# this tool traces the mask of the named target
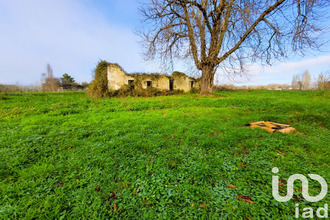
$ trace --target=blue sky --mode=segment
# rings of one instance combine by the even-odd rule
[[[160,67],[155,63],[145,62],[141,54],[141,49],[138,43],[140,38],[133,32],[141,26],[141,18],[137,9],[139,5],[137,0],[22,0],[0,0],[0,84],[15,84],[26,85],[35,84],[40,81],[41,75],[46,69],[46,64],[49,63],[53,68],[55,76],[59,78],[62,74],[67,73],[75,78],[78,82],[88,82],[92,80],[92,72],[96,65],[101,59],[120,64],[128,72],[161,72]],[[264,85],[272,83],[291,83],[292,76],[308,70],[313,75],[330,70],[330,45],[324,47],[325,52],[313,52],[304,57],[291,57],[286,62],[276,63],[272,66],[262,66],[254,64],[249,67],[249,77],[237,78],[235,82],[231,82],[219,72],[218,83],[233,83],[237,85]],[[180,69],[180,65],[176,65],[175,70],[187,72],[185,68]]]

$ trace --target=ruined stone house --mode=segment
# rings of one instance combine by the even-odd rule
[[[170,76],[158,74],[127,74],[119,65],[115,64],[110,64],[107,68],[108,86],[109,90],[118,90],[124,86],[128,86],[132,89],[143,88],[141,89],[155,88],[159,90],[182,90],[185,92],[187,92],[194,88],[199,89],[200,87],[200,81],[188,76],[183,73],[175,72]]]

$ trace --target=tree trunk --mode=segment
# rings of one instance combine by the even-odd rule
[[[201,93],[202,95],[209,94],[213,92],[213,83],[214,79],[215,67],[210,65],[205,65],[202,67],[202,71],[201,88]]]

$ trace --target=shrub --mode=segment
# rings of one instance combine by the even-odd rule
[[[196,88],[192,88],[189,93],[192,94],[200,93],[200,89]]]
[[[5,93],[4,92],[0,92],[0,100],[5,100],[6,98]]]
[[[107,97],[109,92],[108,93],[108,88],[107,69],[108,65],[110,65],[111,64],[103,60],[101,60],[98,64],[94,72],[94,78],[93,80],[88,87],[88,94],[93,97]]]
[[[163,96],[179,94],[183,94],[185,92],[182,90],[172,90],[174,91],[164,90],[166,91],[155,89],[157,88],[149,88],[145,89],[139,88],[131,89],[129,85],[126,85],[117,90],[110,90],[106,93],[105,97],[125,97],[129,96],[134,97],[144,97]]]

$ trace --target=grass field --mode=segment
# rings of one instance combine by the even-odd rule
[[[317,208],[330,201],[329,193],[322,201],[314,203],[307,202],[302,196],[299,182],[295,182],[295,197],[288,202],[280,203],[272,197],[272,167],[278,167],[280,179],[287,180],[289,176],[298,173],[305,175],[312,173],[319,174],[330,184],[329,131],[330,91],[227,91],[216,93],[212,96],[187,95],[145,98],[125,98],[99,99],[87,97],[84,92],[7,94],[0,101],[0,219],[105,219],[109,218],[142,219],[289,219],[294,219],[295,204],[299,204],[301,210],[305,207]],[[250,122],[264,120],[290,124],[298,131],[290,134],[269,133],[261,129],[251,129],[245,125]],[[309,179],[310,195],[317,195],[321,186],[315,181]],[[286,195],[286,184],[280,187],[281,195]]]

